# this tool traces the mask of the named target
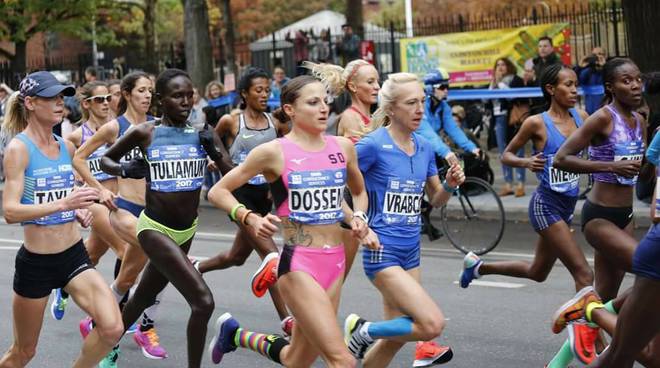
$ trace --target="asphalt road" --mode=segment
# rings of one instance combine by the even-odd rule
[[[481,278],[485,283],[462,290],[456,283],[461,267],[462,256],[443,239],[430,243],[424,236],[422,258],[423,285],[447,316],[447,326],[439,342],[453,347],[454,359],[446,366],[459,367],[541,367],[550,360],[567,335],[553,335],[550,330],[550,317],[555,309],[574,294],[573,283],[565,268],[558,264],[546,282],[539,284],[532,281],[497,276]],[[253,255],[243,267],[204,274],[214,294],[216,306],[209,328],[220,314],[229,311],[247,328],[268,332],[279,332],[279,323],[268,296],[258,300],[250,293],[249,280],[258,263],[258,257]],[[169,359],[157,361],[145,359],[129,335],[121,341],[122,354],[119,363],[119,367],[186,367],[186,349],[185,330],[189,309],[182,297],[170,285],[166,292],[157,323],[161,343],[169,352]],[[71,302],[63,321],[54,321],[47,313],[37,352],[30,367],[57,368],[70,366],[80,348],[78,322],[84,315]],[[0,276],[0,288],[7,297],[0,301],[0,349],[6,351],[12,339],[11,303],[14,254],[20,245],[22,230],[19,226],[0,223]],[[344,287],[338,322],[354,311],[367,319],[378,320],[382,314],[380,296],[362,272],[361,257],[358,257],[351,274]],[[208,208],[201,208],[199,232],[191,251],[193,256],[208,257],[229,248],[233,239],[234,227],[221,212]],[[492,260],[531,259],[536,237],[529,224],[508,222],[502,243],[484,259]],[[251,352],[240,350],[225,357],[223,367],[262,367],[277,366]],[[391,367],[410,367],[413,359],[414,344],[407,344],[395,358]],[[100,261],[99,269],[109,283],[115,258],[109,254]],[[590,249],[577,228],[576,235],[589,257],[593,257]],[[492,236],[487,227],[474,229],[481,236],[488,238]],[[206,352],[203,367],[214,366]],[[626,276],[625,287],[631,284],[632,276]],[[644,230],[640,228],[637,235],[641,239]],[[315,367],[323,367],[318,361]]]

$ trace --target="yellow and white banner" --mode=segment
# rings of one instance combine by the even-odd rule
[[[568,41],[570,36],[569,23],[555,23],[503,29],[445,34],[404,39],[400,40],[401,60],[401,70],[421,75],[439,67],[449,72],[451,83],[461,85],[478,85],[488,83],[491,78],[494,65],[496,60],[501,57],[507,57],[521,70],[525,62],[537,55],[537,46],[539,37],[551,36],[555,50],[565,64],[570,64],[570,45]]]

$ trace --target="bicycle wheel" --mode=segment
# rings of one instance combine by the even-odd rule
[[[440,210],[441,228],[451,244],[463,253],[473,252],[479,255],[485,254],[495,248],[503,236],[505,224],[505,212],[500,198],[491,186],[484,180],[474,177],[467,177],[464,184],[460,188]]]

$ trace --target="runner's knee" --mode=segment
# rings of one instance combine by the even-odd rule
[[[419,328],[419,334],[418,339],[425,341],[429,341],[434,339],[439,336],[442,332],[445,326],[445,322],[441,314],[436,314],[427,317],[415,322]]]

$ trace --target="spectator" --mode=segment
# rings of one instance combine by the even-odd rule
[[[110,101],[110,109],[112,113],[113,118],[119,115],[119,102],[121,98],[121,91],[120,86],[122,81],[118,79],[112,79],[108,81],[107,80],[108,90],[112,97]]]
[[[193,104],[188,120],[195,129],[199,131],[203,130],[204,126],[206,122],[206,117],[203,108],[207,106],[208,104],[204,98],[199,94],[199,90],[197,88],[193,88]]]
[[[318,37],[313,38],[314,42],[312,49],[312,53],[311,57],[313,61],[321,63],[328,63],[332,61],[331,58],[330,42],[329,33],[327,29],[323,29]]]
[[[578,76],[579,84],[583,86],[603,86],[603,80],[602,69],[606,59],[606,51],[601,47],[594,47],[591,54],[582,59],[579,65]],[[602,102],[604,98],[604,93],[599,94],[585,94],[584,98],[585,104],[585,109],[588,114],[592,114],[601,107]]]
[[[552,38],[547,36],[543,36],[538,41],[538,56],[532,59],[534,72],[535,76],[533,86],[539,86],[538,79],[546,68],[551,65],[562,63],[554,50]],[[541,97],[537,98],[531,99],[532,104],[530,110],[530,115],[539,114],[545,111],[546,103],[544,99]]]
[[[9,96],[14,92],[4,83],[0,83],[0,123],[2,123],[3,118],[5,114],[7,103]]]
[[[502,154],[511,139],[515,135],[515,131],[524,118],[516,118],[520,121],[510,121],[512,111],[516,102],[505,99],[494,99],[492,101],[495,124],[495,131],[499,153]],[[523,87],[524,83],[522,79],[516,75],[516,67],[508,58],[504,57],[496,60],[493,71],[493,77],[488,89],[505,89]],[[514,194],[513,183],[513,168],[502,164],[502,169],[505,183],[498,195],[505,196]],[[517,168],[517,185],[515,189],[515,196],[520,197],[525,195],[524,185],[525,181],[525,168]],[[524,157],[524,147],[517,152],[518,157]]]
[[[360,59],[360,46],[361,40],[359,36],[353,33],[353,30],[351,26],[347,24],[342,25],[343,36],[337,46],[338,53],[343,59],[343,64],[345,65],[349,62],[356,59]]]
[[[90,82],[98,80],[97,79],[97,70],[96,68],[92,66],[88,66],[85,70],[84,73],[84,77],[86,82]]]
[[[454,119],[462,129],[466,129],[465,125],[464,127],[464,122],[466,115],[465,109],[460,105],[454,105],[451,110],[452,112],[452,116]]]
[[[305,74],[305,70],[302,66],[303,61],[309,60],[309,51],[308,49],[309,39],[304,31],[300,30],[297,30],[293,39],[291,39],[290,33],[287,33],[286,40],[293,43],[294,47],[294,57],[296,64],[296,76]]]
[[[271,94],[270,98],[275,99],[278,101],[280,100],[280,95],[282,87],[291,79],[286,76],[286,72],[282,66],[275,66],[273,70],[273,78],[271,84]]]
[[[213,127],[217,124],[220,118],[231,111],[231,103],[218,105],[211,101],[227,95],[226,94],[223,84],[217,81],[212,81],[207,84],[205,91],[205,95],[208,105],[202,109],[206,117],[206,122]]]

